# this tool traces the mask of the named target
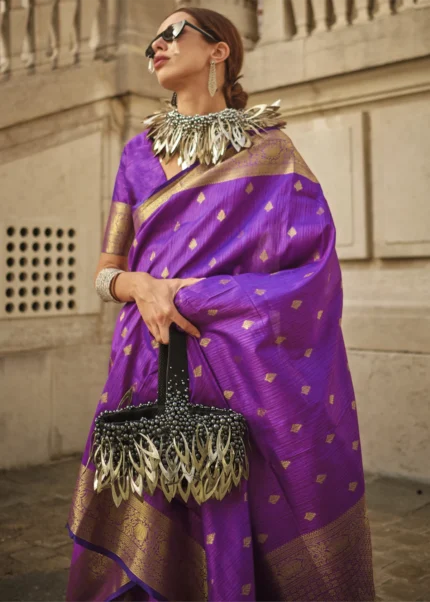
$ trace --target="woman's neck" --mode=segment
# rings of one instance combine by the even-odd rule
[[[202,115],[221,111],[227,107],[224,96],[219,89],[212,98],[209,93],[205,94],[194,95],[185,91],[177,94],[177,109],[180,114],[189,116],[198,115]]]

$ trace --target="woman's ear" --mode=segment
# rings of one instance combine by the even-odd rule
[[[216,59],[221,62],[222,60],[226,60],[230,54],[230,49],[228,45],[224,42],[219,42],[213,49],[211,55],[211,59]]]

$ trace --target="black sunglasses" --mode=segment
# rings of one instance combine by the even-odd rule
[[[169,26],[163,31],[154,38],[148,46],[145,52],[145,57],[153,59],[155,55],[155,51],[153,50],[152,45],[159,37],[162,37],[165,41],[170,42],[177,38],[183,31],[186,25],[187,25],[203,34],[212,40],[216,42],[222,41],[216,38],[211,34],[203,30],[191,23],[186,20],[182,20]]]

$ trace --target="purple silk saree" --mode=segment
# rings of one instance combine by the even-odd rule
[[[186,504],[178,497],[168,504],[160,490],[139,500],[134,494],[117,509],[108,490],[96,495],[93,491],[94,465],[83,471],[89,454],[93,421],[82,460],[67,525],[74,542],[67,600],[112,600],[125,595],[128,599],[236,601],[303,600],[374,601],[371,544],[367,517],[356,403],[341,329],[342,279],[335,248],[335,227],[320,185],[287,135],[275,126],[260,137],[254,135],[254,146],[237,153],[230,147],[223,162],[209,168],[196,163],[168,181],[144,131],[126,144],[120,161],[102,251],[128,256],[130,271],[145,271],[157,278],[207,277],[178,291],[174,301],[180,313],[199,328],[202,338],[187,337],[191,402],[230,408],[245,415],[251,432],[250,477],[221,501],[211,500],[200,506],[191,499]],[[118,315],[112,342],[108,376],[95,413],[116,409],[125,391],[134,385],[133,405],[157,398],[158,346],[141,317],[135,303],[126,303]]]

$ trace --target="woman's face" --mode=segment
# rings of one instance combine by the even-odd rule
[[[209,39],[201,33],[186,25],[178,38],[169,43],[161,37],[151,44],[155,54],[154,61],[155,73],[161,86],[167,89],[176,91],[184,87],[188,81],[207,77],[210,61],[213,57],[218,62],[221,56],[225,56],[226,48],[228,53],[228,46],[224,43],[211,43]],[[154,36],[160,33],[170,25],[185,19],[195,25],[201,27],[192,16],[184,12],[176,12],[163,21]],[[164,61],[157,66],[156,60],[159,55],[167,56],[168,60]]]

